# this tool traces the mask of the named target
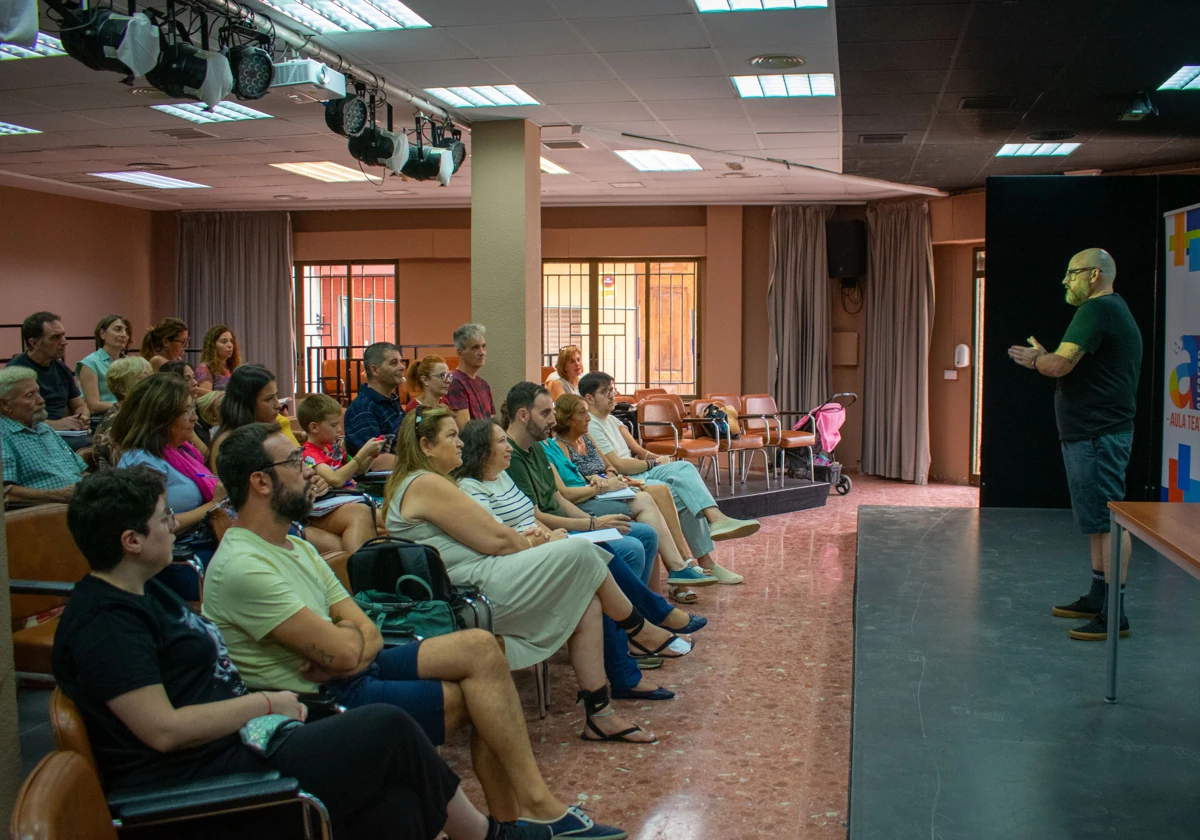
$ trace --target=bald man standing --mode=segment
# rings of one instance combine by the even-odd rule
[[[1050,354],[1032,335],[1027,346],[1012,346],[1007,353],[1016,363],[1058,381],[1055,396],[1055,413],[1075,520],[1090,542],[1092,577],[1090,591],[1069,605],[1052,607],[1053,616],[1091,620],[1069,632],[1072,640],[1099,641],[1107,639],[1106,574],[1110,556],[1110,524],[1107,503],[1125,498],[1125,471],[1130,458],[1142,354],[1141,333],[1125,301],[1113,289],[1117,266],[1106,250],[1092,247],[1073,256],[1062,281],[1068,303],[1078,308],[1057,350]],[[1120,637],[1129,636],[1129,624],[1124,612],[1124,591],[1131,546],[1129,535],[1125,533],[1122,547]]]

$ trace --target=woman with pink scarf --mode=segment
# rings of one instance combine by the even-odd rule
[[[190,441],[196,421],[195,409],[189,387],[182,378],[175,374],[157,373],[142,381],[125,400],[113,429],[113,437],[122,453],[118,466],[122,468],[143,467],[154,470],[165,478],[168,504],[174,515],[177,544],[186,544],[203,557],[215,549],[215,539],[207,523],[208,514],[219,505],[226,495],[217,479],[205,466],[203,457]]]

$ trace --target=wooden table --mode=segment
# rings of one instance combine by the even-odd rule
[[[1126,530],[1196,578],[1200,580],[1200,503],[1108,502],[1111,515],[1111,550],[1109,567],[1107,649],[1107,702],[1116,703],[1117,652],[1120,616],[1120,587],[1112,583],[1119,577],[1122,534]]]

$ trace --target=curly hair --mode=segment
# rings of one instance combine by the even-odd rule
[[[564,435],[569,431],[572,419],[580,406],[587,408],[587,403],[583,397],[573,394],[562,394],[555,403],[555,421],[554,430],[557,435]]]
[[[491,455],[493,428],[502,428],[494,418],[478,418],[468,422],[460,432],[460,437],[463,441],[462,464],[452,475],[457,480],[468,478],[483,480],[484,472]]]
[[[242,363],[240,348],[236,335],[229,327],[223,324],[216,324],[205,333],[202,346],[200,362],[206,366],[210,376],[231,375]],[[233,353],[229,359],[223,362],[217,356],[216,343],[226,331],[230,334],[234,345]]]

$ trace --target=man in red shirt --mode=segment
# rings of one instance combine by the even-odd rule
[[[461,326],[454,332],[454,342],[459,361],[458,367],[453,373],[446,400],[453,413],[460,431],[471,419],[490,418],[496,413],[489,384],[478,375],[486,360],[486,348],[485,327],[480,324],[469,323]]]

